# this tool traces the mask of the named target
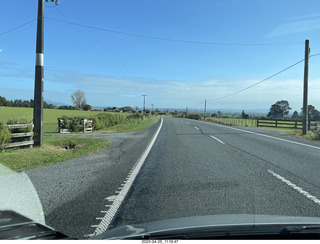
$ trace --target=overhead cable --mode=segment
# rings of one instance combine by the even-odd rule
[[[103,28],[92,26],[81,24],[63,20],[61,20],[53,18],[45,17],[47,19],[63,23],[74,25],[97,30],[102,31],[118,34],[132,36],[136,37],[152,39],[156,40],[167,41],[185,43],[196,44],[211,45],[238,46],[265,46],[286,45],[291,45],[302,44],[305,42],[287,43],[223,43],[215,42],[197,41],[185,40],[168,38],[164,37],[159,37],[144,35],[137,34],[119,31]]]
[[[213,101],[222,99],[227,97],[232,96],[239,93],[244,91],[257,85],[272,78],[285,71],[291,68],[304,61],[306,59],[303,59],[299,61],[278,72],[258,82],[245,88],[233,93],[217,98],[213,99],[209,99],[206,101]],[[320,55],[320,53],[318,53],[316,54],[310,55],[309,58]]]
[[[25,23],[10,29],[1,33],[0,34],[1,35],[3,35],[7,33],[22,27],[27,25],[37,20],[38,19],[34,19]]]

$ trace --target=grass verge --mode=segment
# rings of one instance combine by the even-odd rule
[[[156,118],[150,118],[142,120],[133,119],[131,120],[127,120],[126,122],[112,126],[108,128],[96,131],[94,132],[97,133],[117,133],[132,132],[139,131],[147,129],[154,124],[159,120],[159,117],[154,117]]]
[[[0,152],[0,163],[16,171],[22,171],[43,166],[65,161],[99,151],[111,145],[111,141],[102,139],[94,138],[66,137],[44,136],[44,142],[43,147],[39,148],[27,149],[11,149]]]
[[[61,136],[55,136],[48,132],[44,137],[44,142],[42,148],[10,149],[0,152],[0,163],[16,171],[22,171],[43,166],[67,161],[68,160],[90,154],[91,153],[99,151],[111,145],[111,141],[97,138],[82,138],[78,136],[69,136],[65,137]],[[95,133],[114,133],[131,132],[144,130],[156,123],[159,119],[159,117],[147,119],[142,120],[132,119],[120,124],[101,130],[93,132]]]
[[[258,127],[260,128],[279,131],[291,135],[297,138],[301,139],[318,143],[320,143],[320,131],[316,131],[312,132],[313,131],[308,131],[306,135],[302,135],[302,129],[286,128],[281,128],[281,126],[277,127]],[[247,125],[248,126],[244,126],[242,122],[241,119],[233,119],[228,118],[226,119],[222,118],[221,120],[208,119],[206,120],[207,122],[216,123],[217,121],[227,123],[235,123],[232,125],[238,125],[238,123],[243,126],[244,127],[256,127],[256,122],[253,121],[255,120],[248,120]],[[241,121],[240,124],[238,121]]]

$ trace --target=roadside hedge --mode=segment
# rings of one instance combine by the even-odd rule
[[[106,128],[113,126],[117,124],[123,123],[129,119],[143,119],[144,115],[134,114],[128,116],[124,114],[109,114],[101,113],[94,116],[86,118],[88,120],[92,120],[93,131],[94,130],[98,130]],[[67,129],[71,132],[78,132],[82,131],[83,127],[83,117],[74,117],[64,116],[60,118],[58,118],[58,122],[60,119],[60,128],[63,129]]]

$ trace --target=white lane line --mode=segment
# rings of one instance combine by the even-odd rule
[[[288,180],[276,173],[271,170],[266,170],[275,177],[280,180],[300,193],[317,204],[320,205],[320,200],[314,196],[312,195],[308,192],[304,190]]]
[[[187,122],[185,123],[188,125],[191,123]]]
[[[219,139],[211,135],[210,137],[214,139],[224,145],[225,145],[225,143]]]
[[[162,127],[163,122],[163,118],[161,116],[161,122],[155,134],[152,139],[149,143],[146,149],[139,159],[137,161],[136,165],[133,170],[132,173],[123,187],[123,188],[118,195],[109,197],[105,199],[113,202],[111,206],[102,219],[100,223],[96,228],[93,234],[93,235],[97,235],[102,233],[106,231],[125,197],[127,194],[139,171],[147,157],[153,145],[156,140],[159,133]],[[114,199],[112,198],[115,197]]]
[[[240,129],[227,126],[220,125],[216,124],[208,123],[214,126],[218,126],[231,129],[240,131],[248,133],[253,134],[270,138],[274,139],[291,143],[308,147],[320,150],[320,147],[315,146],[302,143],[298,142],[292,141],[289,140],[276,137],[263,134],[258,133],[245,130]],[[206,121],[205,123],[207,123]]]
[[[198,130],[201,130],[199,128],[195,126],[194,128]]]

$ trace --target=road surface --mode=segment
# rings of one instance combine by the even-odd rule
[[[45,203],[46,209],[50,209],[47,223],[65,233],[80,238],[87,238],[91,234],[97,234],[104,230],[128,224],[142,223],[173,218],[205,215],[228,214],[255,214],[320,217],[320,145],[300,140],[283,133],[268,129],[231,127],[187,119],[163,118],[163,122],[158,123],[148,130],[115,140],[113,149],[118,150],[115,154],[110,150],[99,154],[98,160],[92,160],[100,166],[94,169],[96,173],[90,171],[86,177],[91,177],[83,191],[74,188],[75,195],[52,207]],[[40,191],[41,185],[35,170],[29,174]],[[112,164],[116,154],[126,156],[118,158],[117,164]],[[42,192],[49,192],[42,188]],[[41,199],[44,194],[39,193]],[[153,139],[153,144],[148,143]],[[65,180],[66,184],[71,181]],[[50,202],[49,198],[45,202]]]

